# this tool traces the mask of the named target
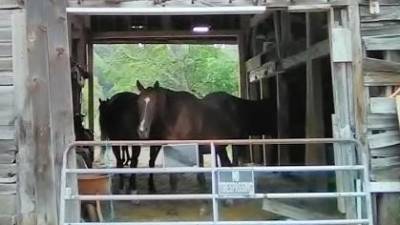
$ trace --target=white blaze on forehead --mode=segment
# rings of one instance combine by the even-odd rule
[[[146,119],[145,120],[147,111],[148,103],[150,102],[150,98],[148,97],[147,96],[144,100],[145,104],[145,107],[142,121],[140,123],[139,129],[142,133],[145,129],[144,126]]]

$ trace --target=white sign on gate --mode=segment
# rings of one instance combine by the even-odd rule
[[[246,196],[250,196],[255,194],[254,176],[254,172],[250,170],[234,170],[230,171],[218,171],[218,194],[222,196],[241,196],[245,197]]]

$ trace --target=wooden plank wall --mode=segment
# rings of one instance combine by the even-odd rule
[[[11,23],[11,10],[0,10],[0,224],[8,225],[15,224],[16,206],[16,162],[16,153],[14,121],[14,117],[13,94],[14,90],[13,79],[12,46],[11,40],[12,36]]]
[[[378,185],[387,182],[395,182],[399,183],[400,163],[400,140],[398,111],[396,107],[396,98],[393,93],[397,90],[400,85],[400,1],[396,0],[379,0],[379,7],[370,7],[375,5],[368,1],[364,1],[360,6],[361,32],[364,50],[363,70],[364,80],[365,100],[367,104],[367,120],[366,124],[367,132],[367,141],[370,152],[371,164],[371,178]],[[399,224],[398,210],[400,195],[397,193],[385,193],[374,195],[375,209],[374,220],[375,224],[395,225]]]
[[[400,140],[399,126],[395,99],[391,94],[400,84],[400,2],[395,3],[386,1],[380,1],[381,3],[377,14],[371,14],[371,9],[369,4],[360,4],[361,29],[361,33],[365,51],[365,57],[363,62],[364,84],[366,91],[366,100],[368,104],[367,128],[368,130],[368,144],[371,155],[372,180],[377,181],[397,181],[400,170],[400,158],[399,154]]]

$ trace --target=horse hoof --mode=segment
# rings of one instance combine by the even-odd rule
[[[199,214],[200,216],[204,216],[208,214],[208,211],[207,206],[201,206],[199,210]]]
[[[140,203],[140,200],[131,200],[131,203],[137,205],[141,204]],[[138,193],[138,191],[136,190],[131,190],[130,193],[132,195],[137,195]]]
[[[229,207],[233,206],[234,202],[234,200],[232,199],[227,199],[223,201],[223,206],[225,207]]]
[[[178,212],[177,209],[173,208],[174,209],[170,209],[167,211],[167,215],[172,216],[178,216]]]

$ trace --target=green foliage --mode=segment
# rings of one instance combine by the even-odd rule
[[[102,92],[105,97],[109,97],[118,92],[123,91],[136,91],[135,82],[139,80],[146,85],[152,85],[157,79],[163,87],[179,90],[189,91],[200,97],[214,91],[223,91],[237,95],[238,93],[238,57],[235,51],[236,46],[228,46],[224,48],[210,45],[169,45],[165,44],[151,45],[96,45],[94,55],[94,72],[102,89]]]
[[[210,45],[173,45],[167,44],[145,45],[119,44],[117,45],[94,45],[94,109],[95,131],[96,139],[99,139],[98,108],[98,98],[108,98],[118,92],[125,91],[132,91],[137,92],[136,87],[136,80],[140,80],[145,86],[153,85],[156,80],[160,81],[161,86],[176,90],[188,91],[200,97],[215,91],[224,91],[238,96],[238,72],[239,74],[238,61],[237,46],[225,46],[225,47]],[[83,94],[82,114],[88,115],[88,85],[84,85]]]

